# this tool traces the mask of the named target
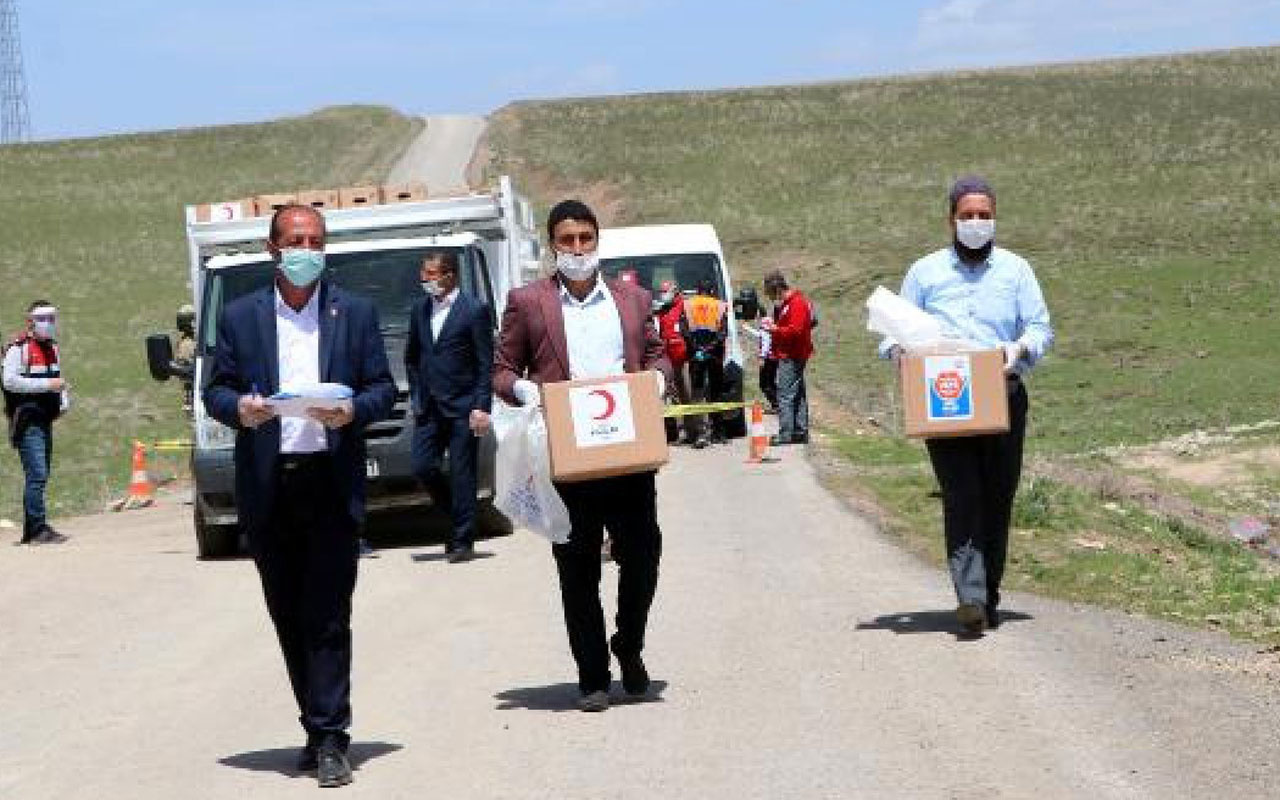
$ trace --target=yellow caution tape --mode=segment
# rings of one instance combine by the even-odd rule
[[[160,451],[178,451],[192,448],[195,444],[189,440],[166,440],[153,442],[148,445],[150,449]]]
[[[707,403],[667,406],[664,410],[664,417],[671,418],[736,410],[745,408],[747,404],[742,402],[721,402],[717,403]]]

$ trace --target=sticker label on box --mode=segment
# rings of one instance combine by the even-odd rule
[[[969,356],[961,355],[927,356],[924,360],[924,374],[927,396],[927,418],[931,421],[952,421],[971,420],[974,415],[972,392],[972,365]]]
[[[569,389],[569,404],[573,425],[576,447],[583,448],[630,443],[636,441],[636,434],[629,388],[627,382],[617,382]]]

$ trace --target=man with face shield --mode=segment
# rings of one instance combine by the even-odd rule
[[[653,320],[650,292],[630,283],[605,279],[600,273],[597,251],[599,228],[595,214],[583,203],[568,199],[552,208],[546,228],[557,265],[554,276],[510,291],[494,362],[494,389],[509,404],[540,405],[539,384],[657,369],[669,380],[670,367]],[[649,688],[649,676],[641,656],[649,611],[656,588],[661,541],[656,512],[655,471],[556,485],[570,513],[571,531],[568,543],[553,545],[569,642],[578,670],[581,710],[602,712],[609,706],[610,649],[619,662],[623,687],[629,695],[643,696]],[[608,641],[599,593],[602,537],[608,528],[613,558],[619,569],[616,633]]]
[[[391,414],[395,392],[373,303],[324,281],[326,228],[320,212],[308,206],[290,205],[273,215],[266,247],[277,264],[273,284],[230,302],[221,313],[212,377],[202,396],[207,410],[217,420],[235,430],[235,489],[240,522],[260,576],[267,607],[277,633],[306,738],[298,763],[299,770],[315,770],[320,786],[341,786],[353,780],[346,752],[350,739],[351,601],[357,573],[357,530],[364,517],[365,469],[364,427]],[[305,417],[278,416],[267,398],[279,391],[293,391],[323,382],[344,384],[353,394],[337,408],[311,408]]]
[[[1005,563],[1012,506],[1020,475],[1028,402],[1025,378],[1050,347],[1053,337],[1049,314],[1033,269],[1023,258],[995,245],[996,198],[993,188],[982,177],[970,176],[957,180],[948,194],[950,245],[913,263],[903,282],[900,295],[943,322],[953,333],[980,346],[1004,350],[1010,425],[1009,433],[926,440],[927,449],[943,495],[945,537],[951,575],[958,600],[957,617],[963,628],[975,634],[999,624],[1000,587]],[[897,360],[903,348],[888,338],[879,345],[882,356]]]
[[[425,297],[415,302],[410,315],[410,327],[404,355],[415,422],[412,459],[414,472],[431,491],[433,499],[452,514],[453,532],[444,552],[449,563],[460,563],[473,557],[479,441],[488,429],[492,395],[493,332],[489,308],[459,287],[459,260],[455,250],[441,250],[426,257],[419,272]],[[449,474],[447,482],[440,467],[446,449],[449,457]]]
[[[64,542],[67,537],[54,530],[47,522],[45,490],[51,468],[52,448],[52,424],[68,406],[69,396],[66,383],[62,375],[57,337],[57,309],[48,301],[38,301],[29,305],[25,331],[5,346],[3,366],[3,391],[11,443],[18,451],[25,477],[23,500],[24,522],[21,544],[54,544]]]

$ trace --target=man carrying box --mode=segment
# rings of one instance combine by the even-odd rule
[[[1003,349],[1009,408],[1008,433],[927,439],[926,444],[943,495],[945,535],[950,569],[958,600],[957,619],[972,634],[999,625],[1000,584],[1004,570],[1012,505],[1020,475],[1028,400],[1023,378],[1046,352],[1054,339],[1049,314],[1033,270],[1023,258],[994,245],[996,193],[984,179],[970,175],[955,182],[949,194],[949,222],[953,244],[913,263],[903,282],[900,295],[939,320],[955,334],[982,347]],[[886,338],[880,345],[881,356],[898,361],[903,351],[896,341]]]
[[[671,369],[651,316],[651,293],[628,282],[606,281],[598,272],[598,223],[593,211],[581,202],[568,199],[553,208],[546,225],[558,272],[551,277],[509,292],[494,362],[494,390],[506,403],[541,405],[540,384],[658,369],[666,377]],[[570,541],[552,546],[559,576],[567,632],[579,675],[580,707],[585,711],[602,711],[608,708],[610,683],[609,650],[618,658],[625,692],[636,697],[646,693],[650,681],[641,655],[649,611],[656,588],[662,539],[656,517],[655,471],[555,485],[571,515]],[[602,537],[606,527],[611,535],[613,559],[619,567],[617,631],[608,642],[599,594]]]

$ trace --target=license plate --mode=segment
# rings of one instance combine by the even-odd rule
[[[367,478],[376,478],[380,476],[380,470],[378,462],[374,459],[366,459],[366,472]]]

